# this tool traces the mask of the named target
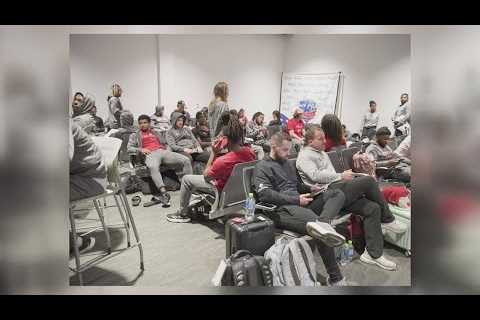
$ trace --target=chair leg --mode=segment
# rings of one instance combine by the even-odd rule
[[[114,195],[115,203],[116,201],[116,206],[118,207],[119,211],[121,217],[126,231],[127,237],[127,246],[129,247],[131,246],[130,235],[129,227],[128,227],[126,219],[123,213],[122,209],[118,200],[117,195]]]
[[[99,200],[93,200],[94,204],[98,214],[103,228],[105,233],[107,244],[107,251],[110,255],[112,249],[111,248],[111,241],[108,226],[106,225],[103,213],[103,210],[97,201]]]
[[[123,197],[120,194],[120,201],[124,210],[125,214],[127,212],[126,205],[126,204]],[[130,224],[128,219],[126,220],[127,226],[129,229],[130,231]]]
[[[76,266],[76,270],[75,271],[78,277],[79,283],[82,287],[83,285],[83,279],[82,275],[80,271],[80,258],[79,249],[77,245],[78,236],[76,230],[75,221],[72,210],[70,207],[69,212],[69,216],[71,228],[74,253]]]
[[[124,201],[126,206],[126,213],[131,224],[133,232],[134,232],[135,238],[138,245],[140,257],[140,270],[144,270],[143,249],[142,245],[140,241],[138,231],[135,224],[133,216],[131,212],[125,192],[122,188],[120,194]]]

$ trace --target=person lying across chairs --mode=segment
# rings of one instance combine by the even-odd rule
[[[395,179],[406,183],[410,183],[411,175],[410,160],[394,152],[387,144],[390,138],[391,132],[387,127],[380,127],[376,133],[376,140],[367,147],[366,152],[375,163],[377,168],[386,168],[380,175],[387,179]]]
[[[153,181],[160,192],[159,199],[163,204],[168,204],[170,200],[170,196],[167,192],[160,171],[160,165],[170,165],[172,166],[183,165],[183,174],[192,174],[192,165],[190,160],[187,156],[168,150],[165,145],[161,141],[160,133],[151,128],[151,118],[147,115],[140,115],[138,119],[140,130],[130,135],[129,141],[127,147],[128,153],[134,155],[141,154],[145,155],[145,163],[149,170]]]
[[[296,162],[296,166],[300,176],[304,183],[310,186],[316,186],[327,192],[331,190],[341,190],[345,197],[345,202],[342,208],[363,217],[364,230],[366,237],[366,249],[359,259],[364,262],[377,265],[387,270],[396,270],[396,264],[383,256],[383,239],[382,228],[386,229],[398,234],[406,232],[406,226],[396,221],[387,204],[374,178],[363,174],[356,174],[349,170],[340,173],[336,172],[328,156],[324,150],[325,146],[325,136],[321,127],[317,125],[312,125],[307,130],[305,137],[305,146],[300,152]]]
[[[298,233],[302,235],[309,235],[316,239],[317,248],[325,265],[329,277],[327,281],[328,285],[347,285],[337,264],[333,247],[344,243],[345,238],[334,230],[329,224],[318,221],[320,217],[330,217],[337,216],[345,201],[345,197],[341,191],[335,191],[329,192],[329,197],[315,196],[311,194],[321,190],[315,186],[309,187],[298,180],[295,168],[287,159],[292,144],[290,135],[284,131],[273,135],[270,140],[271,148],[270,154],[256,164],[254,172],[254,182],[256,194],[259,204],[263,202],[277,206],[273,211],[265,213],[272,219],[277,227]]]
[[[241,124],[236,117],[231,117],[227,125],[222,128],[223,137],[213,144],[211,153],[203,175],[185,175],[182,180],[180,191],[180,208],[177,213],[167,215],[167,220],[171,222],[189,222],[190,218],[188,215],[189,208],[188,206],[193,192],[198,191],[209,194],[214,194],[214,188],[221,192],[226,184],[235,165],[239,163],[249,162],[255,160],[255,153],[250,147],[241,145],[243,136]],[[225,144],[229,152],[219,157],[219,153],[223,148]]]

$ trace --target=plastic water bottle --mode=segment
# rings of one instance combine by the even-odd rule
[[[348,262],[349,249],[349,245],[347,241],[342,247],[342,249],[340,255],[340,265],[345,266]]]
[[[255,218],[255,200],[253,194],[254,193],[249,193],[249,197],[246,199],[245,208],[245,220],[248,222],[250,222],[254,220]]]
[[[347,262],[351,262],[353,259],[354,250],[353,245],[351,240],[348,240],[348,254],[347,258],[348,256]]]

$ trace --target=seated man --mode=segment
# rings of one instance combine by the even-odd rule
[[[97,108],[95,105],[91,110],[91,114],[94,119],[96,127],[94,131],[97,133],[103,133],[105,132],[105,128],[103,120],[101,117],[97,116]]]
[[[107,184],[106,173],[106,169],[101,152],[87,133],[76,123],[72,121],[70,123],[71,128],[69,138],[70,177],[70,201],[78,200],[101,194],[105,191]],[[81,253],[85,252],[94,246],[95,240],[93,237],[77,237],[77,241],[76,245]],[[73,249],[73,240],[70,244]],[[70,238],[74,239],[72,233]]]
[[[286,159],[292,144],[290,134],[281,132],[275,134],[270,138],[271,152],[265,158],[257,163],[254,173],[255,188],[259,202],[264,202],[280,206],[276,211],[267,213],[277,227],[293,231],[304,235],[309,234],[317,240],[316,244],[329,276],[327,283],[334,286],[342,286],[347,284],[337,264],[333,248],[324,243],[324,238],[318,236],[322,231],[317,227],[323,223],[317,221],[320,216],[332,216],[337,215],[344,202],[344,198],[341,192],[331,192],[332,200],[329,205],[324,205],[322,197],[312,197],[310,192],[317,192],[319,188],[312,188],[303,184],[298,181],[295,169]],[[327,213],[323,211],[332,211]]]
[[[208,127],[208,123],[205,112],[199,111],[201,112],[197,112],[196,117],[196,124],[195,128],[192,129],[192,132],[196,138],[199,142],[202,148],[205,149],[211,146],[212,145],[212,141],[210,132],[210,128]]]
[[[75,123],[84,131],[89,135],[93,135],[95,133],[96,125],[95,120],[90,111],[94,108],[95,102],[92,96],[88,95],[84,96],[81,92],[74,95],[74,100],[72,104],[73,113],[72,118],[73,122]]]
[[[325,146],[325,134],[319,125],[312,125],[307,130],[305,137],[306,147],[300,152],[296,162],[296,166],[304,183],[311,186],[317,186],[325,190],[342,190],[345,196],[345,202],[342,208],[364,217],[363,223],[366,239],[366,249],[360,258],[364,262],[377,265],[387,270],[396,270],[396,264],[383,256],[383,242],[382,227],[396,233],[403,233],[407,230],[405,225],[397,223],[375,181],[371,176],[358,175],[349,170],[337,174],[328,156],[324,150]]]
[[[160,192],[159,200],[164,204],[168,204],[171,196],[167,193],[160,171],[160,165],[169,165],[173,166],[178,165],[183,165],[183,174],[192,174],[192,167],[190,159],[183,155],[167,150],[165,145],[161,141],[160,133],[151,128],[151,118],[147,115],[141,115],[138,119],[139,128],[141,129],[130,135],[130,136],[127,148],[129,154],[136,154],[141,153],[146,156],[145,162],[150,171],[152,179]]]
[[[166,139],[169,146],[173,152],[179,153],[189,158],[191,162],[196,161],[205,163],[208,161],[210,154],[207,150],[203,150],[199,142],[195,137],[191,130],[187,127],[185,127],[185,116],[178,114],[174,120],[174,124],[171,129],[168,130],[166,134]]]
[[[246,130],[246,138],[253,140],[252,147],[257,155],[257,159],[260,160],[264,158],[265,152],[269,152],[270,150],[269,144],[267,138],[268,134],[266,126],[264,124],[264,115],[260,112],[256,112],[253,116],[252,121],[247,125]]]
[[[120,151],[119,160],[123,162],[129,162],[129,155],[127,149],[128,142],[130,137],[132,133],[136,133],[137,129],[134,125],[134,117],[132,113],[128,110],[122,110],[120,114],[120,128],[110,136],[122,140],[122,145]]]
[[[203,175],[187,175],[183,177],[180,192],[180,209],[176,214],[167,214],[167,220],[171,222],[189,222],[188,211],[188,207],[190,200],[193,191],[200,191],[206,193],[214,194],[214,188],[221,192],[226,184],[230,176],[234,166],[239,163],[249,162],[255,160],[255,155],[251,147],[241,146],[242,136],[242,129],[238,119],[232,116],[227,125],[222,128],[224,139],[228,140],[227,148],[229,153],[218,157],[221,150],[217,145],[213,145],[209,159]],[[207,181],[213,180],[213,185]]]
[[[395,154],[396,154],[403,158],[405,163],[410,164],[411,164],[411,155],[410,151],[411,141],[411,134],[409,134],[400,144],[397,148],[396,147]]]
[[[166,131],[166,130],[170,129],[170,121],[167,116],[164,115],[164,111],[165,107],[163,106],[156,106],[155,108],[155,112],[151,117],[153,128],[154,128],[160,131]]]
[[[392,150],[387,144],[391,134],[390,130],[386,127],[380,127],[376,133],[376,140],[367,147],[366,152],[372,160],[374,160],[377,168],[381,167],[389,169],[381,175],[387,179],[396,179],[409,184],[411,176],[410,164],[410,160],[395,153]]]

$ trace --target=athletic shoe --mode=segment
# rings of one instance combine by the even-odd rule
[[[79,254],[85,253],[93,248],[95,244],[95,238],[93,237],[82,237],[82,243],[78,249],[79,249]]]
[[[335,231],[335,230],[330,224],[323,222],[318,221],[314,222],[308,222],[306,226],[308,234],[314,238],[319,239],[327,245],[331,247],[335,247],[343,245],[345,242],[345,237]]]
[[[165,192],[155,197],[165,206],[170,206],[170,200],[171,198],[169,194]]]
[[[389,223],[382,223],[381,225],[382,229],[384,229],[388,231],[390,231],[397,234],[402,234],[406,232],[407,231],[407,227],[405,224],[401,223],[396,220],[393,221]]]
[[[190,217],[186,216],[188,215],[183,214],[179,211],[173,214],[167,214],[166,217],[167,221],[177,223],[186,223],[191,221]]]
[[[360,256],[360,260],[363,262],[370,264],[376,265],[386,270],[392,271],[396,270],[397,267],[396,263],[393,262],[385,258],[384,255],[376,259],[373,258],[369,255],[367,250],[365,250],[363,254]]]
[[[344,277],[340,280],[336,282],[332,283],[331,284],[330,277],[327,277],[327,286],[347,286],[351,285],[347,282],[345,277]]]

